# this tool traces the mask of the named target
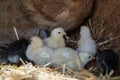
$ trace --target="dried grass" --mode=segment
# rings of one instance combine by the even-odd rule
[[[104,34],[108,27],[104,27],[104,19],[103,21],[102,19],[100,24],[97,25],[99,26],[94,26],[92,25],[92,21],[90,18],[89,20],[88,24],[89,23],[92,34],[95,34],[93,35],[92,35],[95,40],[97,44],[98,49],[102,50],[103,49],[109,48],[111,44],[107,44],[110,43],[112,41],[113,41],[120,38],[120,34],[119,34],[115,37],[111,39],[106,40],[102,39],[104,38]]]
[[[113,38],[112,39],[108,39],[108,40],[103,39],[104,37],[105,31],[106,31],[108,27],[104,27],[104,19],[103,21],[102,19],[100,24],[97,24],[97,26],[93,26],[92,24],[92,20],[90,18],[89,20],[88,24],[89,23],[92,34],[94,34],[93,37],[96,41],[98,50],[102,50],[108,48],[112,47],[111,46],[110,42],[111,44],[112,41],[116,41],[115,40],[120,38],[120,34],[119,34]],[[101,71],[99,70],[98,65],[95,64],[97,64],[96,61],[92,61],[94,62],[90,62],[87,66],[88,68],[88,65],[90,70],[93,74],[97,74],[95,73],[100,74]],[[119,76],[113,77],[109,80],[120,80],[120,75],[118,74],[117,75]],[[117,54],[118,52],[118,56],[120,52],[120,47],[117,48],[114,49],[114,50]],[[120,64],[118,64],[118,69],[119,69],[120,69],[119,65],[120,67]],[[119,70],[118,70],[115,72],[120,73]],[[89,67],[92,66],[91,68]]]
[[[0,68],[0,80],[97,80],[97,77],[96,77],[92,74],[89,72],[85,70],[79,71],[69,72],[69,71],[65,73],[65,75],[60,73],[60,72],[57,71],[53,69],[47,68],[41,68],[38,66],[34,66],[30,63],[28,63],[28,64],[20,66],[20,67],[8,65],[1,65]]]
[[[26,64],[21,60],[24,65],[19,67],[15,66],[7,65],[0,65],[0,80],[98,80],[98,78],[92,74],[93,73],[98,72],[96,73],[100,73],[99,69],[98,71],[98,66],[94,65],[97,63],[91,63],[92,67],[88,64],[89,68],[90,66],[89,70],[91,71],[91,73],[87,71],[88,70],[76,71],[75,71],[68,69],[68,71],[65,71],[63,72],[64,74],[61,73],[56,70],[48,68],[46,68],[46,66],[43,68],[37,67],[39,66],[34,66],[31,64],[30,63]],[[94,34],[93,37],[96,41],[99,49],[103,49],[109,46],[109,44],[106,44],[119,38],[120,38],[120,35],[119,35],[114,38],[110,40],[103,40],[104,32],[105,32],[107,28],[103,26],[104,24],[104,20],[101,21],[101,25],[100,23],[97,27],[93,26],[92,25],[92,20],[89,20],[89,24],[91,29],[92,34]],[[5,33],[3,34],[6,34],[7,27],[8,22],[8,18],[7,15],[8,17],[7,10],[6,11],[7,7],[7,6],[3,4],[4,8],[5,6],[3,17],[4,15],[5,22],[4,27],[5,25],[4,30]],[[111,80],[120,80],[120,76],[115,76],[117,77],[112,77]],[[0,41],[0,44],[10,43],[10,41]],[[115,49],[116,52],[120,52],[120,47],[116,48],[118,49]],[[76,42],[72,41],[72,42],[76,44]],[[67,2],[68,3],[69,3],[68,0],[66,0]]]

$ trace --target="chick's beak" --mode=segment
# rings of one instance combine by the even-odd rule
[[[61,33],[64,35],[66,35],[66,32]]]

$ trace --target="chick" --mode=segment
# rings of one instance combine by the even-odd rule
[[[106,50],[102,50],[102,51],[98,53],[97,57],[96,57],[98,65],[102,71],[101,78],[104,78],[109,79],[112,74],[113,74],[119,60],[119,58],[117,54],[113,51],[108,49],[104,49]]]
[[[65,33],[64,29],[59,27],[60,28],[56,28],[52,30],[49,38],[44,39],[44,44],[54,49],[56,48],[65,47],[65,41],[63,37],[64,36],[67,34]]]
[[[24,60],[22,61],[27,61],[28,60],[25,54],[25,52],[29,43],[26,39],[22,39],[15,41],[10,44],[7,49],[7,57],[9,62],[14,64],[18,64],[20,61],[20,57]]]
[[[96,43],[93,39],[91,35],[90,30],[87,26],[82,26],[80,32],[80,36],[81,36],[79,41],[77,42],[78,46],[78,47],[77,51],[80,52],[84,52],[92,54],[94,56],[95,55],[97,50],[96,49]]]
[[[46,46],[44,46],[43,42],[39,37],[35,36],[34,36],[32,37],[31,37],[30,41],[31,39],[31,43],[28,47],[26,53],[27,58],[37,64],[41,66],[43,66],[49,62],[51,61],[51,55],[55,54],[53,53],[53,49],[50,48]]]
[[[48,38],[49,34],[50,34],[48,30],[42,29],[40,29],[40,35],[41,39],[45,39]]]
[[[52,66],[59,67],[63,64],[65,64],[70,68],[76,70],[80,69],[79,68],[79,66],[83,68],[85,64],[91,60],[90,58],[91,56],[90,54],[82,53],[78,54],[78,52],[70,48],[66,48],[68,47],[54,49],[47,46],[44,46],[43,42],[42,41],[39,37],[35,36],[33,37],[31,37],[31,43],[28,47],[26,53],[27,58],[37,64],[41,66],[43,66],[47,64],[47,63],[51,63]],[[78,62],[80,62],[80,66],[79,64]]]
[[[6,52],[7,54],[7,47],[0,46],[0,64],[3,64],[8,62],[7,57],[6,59],[7,55]]]
[[[84,68],[87,63],[93,59],[94,59],[94,56],[88,53],[83,52],[79,52],[80,59],[81,67]]]
[[[54,61],[53,64],[53,65],[58,67],[64,64],[68,67],[74,70],[78,70],[84,68],[85,65],[92,59],[92,55],[91,55],[87,53],[81,53],[83,52],[79,53],[76,51],[70,48],[64,47],[66,48],[61,48],[55,49],[55,51],[53,52],[55,52],[54,56],[51,57],[53,57],[52,60]]]

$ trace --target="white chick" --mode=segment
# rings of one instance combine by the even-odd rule
[[[41,65],[39,66],[43,66],[47,64],[48,63],[52,63],[50,64],[56,67],[60,67],[63,64],[67,64],[65,65],[72,69],[76,70],[80,70],[79,69],[84,67],[86,63],[87,64],[91,59],[91,54],[83,53],[79,53],[76,51],[70,48],[64,47],[65,48],[61,48],[53,49],[47,46],[44,46],[42,41],[39,37],[35,36],[31,38],[31,43],[28,47],[26,53],[27,58],[34,62],[35,63]]]
[[[66,48],[59,48],[55,50],[55,53],[52,59],[53,60],[53,64],[52,65],[59,67],[64,64],[68,67],[74,70],[78,70],[84,68],[85,65],[92,59],[92,55],[91,55],[87,53],[79,53],[76,51],[70,48],[64,47]]]
[[[80,61],[81,68],[84,68],[87,63],[93,59],[94,59],[94,56],[88,53],[82,52],[79,53]]]
[[[51,62],[50,58],[51,60],[50,55],[53,54],[54,54],[53,51],[54,50],[48,47],[43,45],[43,41],[38,37],[36,36],[32,36],[34,37],[31,37],[30,41],[31,39],[31,43],[28,47],[26,53],[27,58],[37,64],[41,66],[43,66],[49,62],[50,60]]]
[[[78,47],[77,51],[80,52],[84,52],[92,54],[94,56],[95,55],[97,50],[96,49],[96,43],[93,39],[91,35],[90,30],[87,26],[82,26],[80,32],[80,36],[81,36],[79,41],[77,42],[78,46]]]
[[[56,28],[52,30],[49,38],[45,39],[44,40],[44,44],[54,49],[56,48],[65,47],[65,41],[63,37],[63,36],[67,35],[66,34],[63,28]]]

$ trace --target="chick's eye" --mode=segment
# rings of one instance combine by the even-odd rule
[[[59,35],[61,32],[58,32]]]

